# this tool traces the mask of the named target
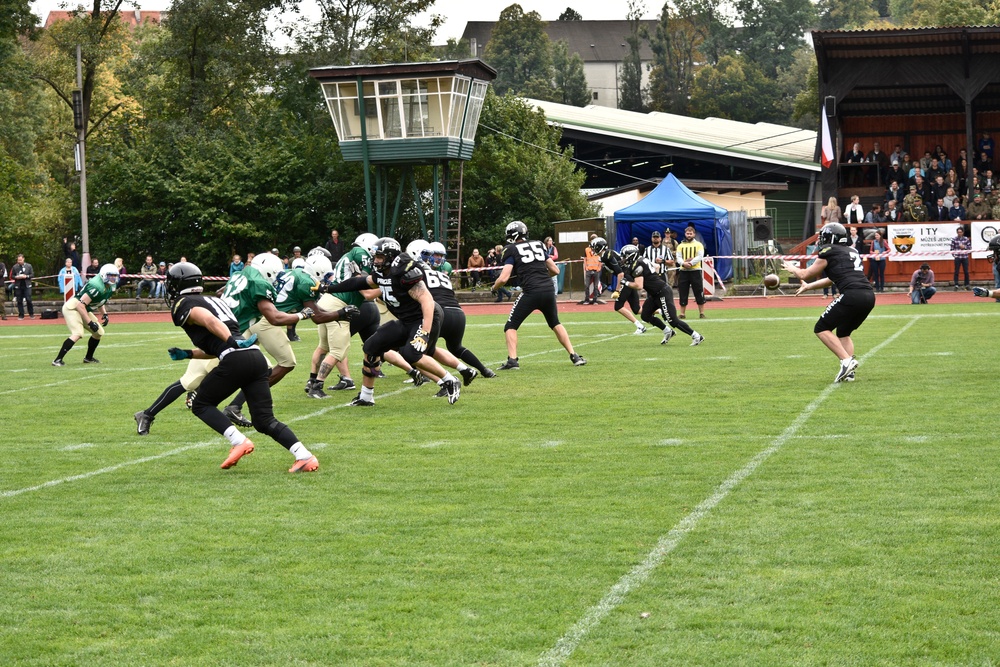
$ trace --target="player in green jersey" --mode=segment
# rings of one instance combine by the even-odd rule
[[[119,270],[112,264],[103,265],[97,274],[85,284],[80,294],[67,300],[61,310],[71,335],[64,341],[56,358],[52,363],[53,366],[65,366],[63,359],[66,354],[84,334],[84,325],[90,330],[90,338],[86,355],[83,359],[84,363],[100,363],[93,355],[100,342],[109,319],[106,304],[116,289],[119,281]],[[95,311],[101,312],[101,320],[99,323]]]

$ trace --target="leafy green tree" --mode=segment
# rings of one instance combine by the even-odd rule
[[[536,11],[525,13],[518,4],[512,4],[501,12],[485,51],[484,59],[499,73],[492,86],[500,96],[508,92],[551,100],[553,75],[551,42],[544,28],[545,24]]]
[[[491,89],[486,99],[472,159],[465,167],[463,228],[464,248],[487,248],[503,242],[505,225],[518,218],[526,223],[533,239],[551,235],[554,221],[592,217],[596,212],[580,191],[586,175],[572,163],[572,149],[559,147],[560,131],[546,123],[544,115],[513,95],[498,96]]]
[[[364,63],[414,62],[428,59],[432,53],[431,42],[437,29],[444,21],[440,16],[433,15],[428,26],[417,26],[414,21],[417,15],[431,8],[434,0],[317,0],[322,14],[320,21],[300,32],[297,40],[300,52],[319,54],[324,61],[313,64],[340,65]]]
[[[816,59],[812,48],[803,46],[797,51],[790,67],[779,70],[776,82],[779,96],[776,105],[780,124],[797,126],[806,129],[817,129],[819,118],[818,83]]]
[[[572,8],[568,6],[560,15],[558,18],[559,21],[579,21],[583,20],[582,15]]]
[[[883,0],[822,0],[818,3],[819,21],[819,28],[825,30],[834,30],[860,28],[878,19],[880,15],[879,7]]]
[[[567,41],[561,40],[553,44],[553,57],[555,80],[557,95],[556,101],[565,104],[581,107],[591,103],[592,94],[587,85],[582,57],[577,53],[569,54]]]
[[[803,35],[805,27],[817,24],[817,10],[810,0],[733,0],[737,20],[743,27],[731,37],[730,52],[739,54],[748,61],[756,64],[766,76],[773,79],[779,68],[790,66],[796,49],[804,43]]]
[[[777,84],[766,77],[756,64],[740,57],[724,56],[716,65],[703,67],[696,75],[691,100],[692,114],[699,117],[711,116],[747,122],[775,122],[779,120],[775,102],[778,97]]]
[[[619,108],[631,111],[642,112],[645,106],[642,85],[641,56],[639,51],[642,39],[640,33],[641,20],[644,8],[640,0],[629,0],[627,19],[629,26],[629,33],[626,39],[628,50],[623,61],[621,71],[621,98],[619,102]]]

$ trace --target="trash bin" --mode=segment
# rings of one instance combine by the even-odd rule
[[[567,270],[567,266],[568,266],[566,262],[557,262],[556,265],[559,268],[560,272],[556,277],[556,294],[562,294]]]

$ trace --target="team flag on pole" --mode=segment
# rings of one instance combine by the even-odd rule
[[[823,168],[829,168],[833,162],[833,151],[828,120],[825,109],[821,107],[822,131],[822,155],[821,160]]]

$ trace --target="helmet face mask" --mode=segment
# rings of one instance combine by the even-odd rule
[[[844,226],[839,223],[831,222],[824,225],[821,229],[818,235],[818,240],[820,245],[835,244],[845,244],[849,238],[849,234]]]
[[[119,282],[119,269],[113,264],[105,264],[100,268],[99,273],[102,280],[105,285],[112,285],[116,290]]]
[[[443,265],[445,261],[446,249],[442,243],[435,241],[428,245],[429,258],[428,262],[433,268],[437,268]]]
[[[430,244],[426,241],[422,239],[416,239],[408,244],[406,248],[406,253],[412,258],[418,260],[427,262],[429,260],[424,257],[430,257],[429,248]]]
[[[251,266],[263,275],[273,286],[277,280],[280,273],[284,270],[284,266],[280,258],[273,254],[269,253],[263,253],[255,256],[251,262]]]
[[[324,282],[327,275],[333,271],[333,267],[331,261],[326,257],[320,254],[316,254],[308,257],[305,263],[304,270],[312,277],[320,283]]]
[[[627,264],[633,263],[638,256],[638,247],[632,244],[628,244],[623,246],[620,252],[620,255],[623,261]]]
[[[602,256],[606,250],[608,246],[606,240],[601,237],[597,237],[590,241],[590,247],[593,252],[597,255]]]
[[[170,267],[167,273],[166,284],[167,299],[172,305],[180,295],[202,292],[203,288],[201,270],[191,262],[179,262]]]
[[[528,236],[528,230],[526,225],[521,221],[516,220],[511,222],[506,226],[505,233],[505,238],[510,244],[518,241],[527,240]]]

